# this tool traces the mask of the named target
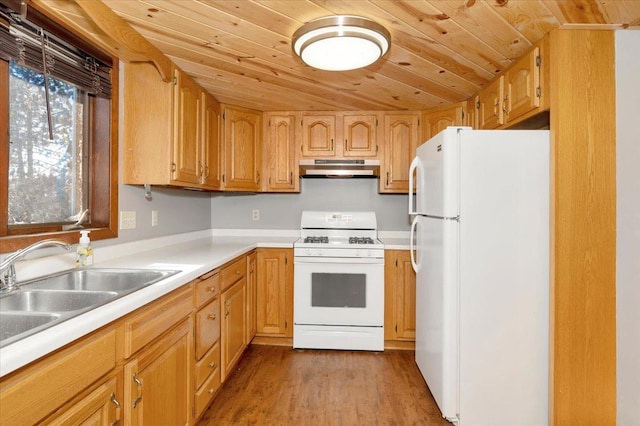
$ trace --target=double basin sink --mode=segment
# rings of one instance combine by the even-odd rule
[[[115,300],[128,294],[176,274],[181,271],[172,270],[118,269],[93,268],[71,270],[20,283],[20,289],[0,296],[0,347],[2,347],[71,318]]]

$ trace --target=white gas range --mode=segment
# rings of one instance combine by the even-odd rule
[[[384,245],[377,239],[377,225],[375,212],[348,212],[304,211],[301,220],[301,237],[294,245],[294,348],[362,350],[384,351]]]

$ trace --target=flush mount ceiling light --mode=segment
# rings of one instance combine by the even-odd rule
[[[320,18],[309,22],[295,32],[292,39],[293,50],[306,64],[314,68],[333,71],[340,71],[351,70],[365,67],[375,62],[388,51],[390,44],[390,34],[382,25],[362,17],[346,15],[339,15]]]

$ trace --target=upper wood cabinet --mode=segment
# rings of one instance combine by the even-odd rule
[[[342,158],[378,158],[379,150],[378,146],[380,137],[378,128],[379,120],[382,114],[378,112],[348,111],[340,111],[338,112],[302,112],[300,122],[301,126],[300,149],[301,157],[312,158],[325,158],[329,157]]]
[[[464,124],[466,126],[472,127],[474,129],[478,129],[478,116],[479,100],[478,96],[473,96],[467,100]]]
[[[538,128],[545,123],[545,119],[526,121],[534,116],[541,117],[539,113],[549,109],[549,68],[548,64],[549,50],[549,37],[547,36],[532,47],[529,51],[510,66],[473,97],[468,100],[467,114],[468,118],[467,125],[481,129],[512,128],[520,123],[519,127],[526,128]],[[476,110],[471,109],[471,103],[476,103]],[[545,124],[549,125],[547,116]],[[473,116],[474,110],[478,116]]]
[[[376,114],[359,114],[345,113],[343,116],[342,126],[343,154],[346,157],[376,157],[378,153],[378,140],[377,136],[378,120]]]
[[[301,153],[303,157],[317,158],[322,157],[336,157],[336,116],[332,115],[309,113],[303,113],[301,120]]]
[[[502,75],[492,81],[482,90],[478,93],[479,101],[478,117],[479,123],[479,129],[494,129],[504,124],[503,97],[504,99],[504,76]]]
[[[296,118],[295,113],[264,113],[266,140],[265,153],[266,163],[265,167],[266,173],[264,186],[267,192],[299,192],[299,171],[297,162],[296,137]]]
[[[505,75],[505,86],[504,103],[505,121],[507,124],[514,121],[530,112],[540,108],[541,104],[542,89],[540,81],[542,59],[540,47],[536,47],[527,54],[521,58],[508,69]]]
[[[262,112],[226,105],[223,108],[224,131],[222,147],[223,156],[222,185],[225,190],[248,191],[260,192],[261,186],[262,152]]]
[[[381,164],[381,171],[379,192],[384,193],[406,193],[408,189],[409,174],[408,173],[410,164],[413,159],[417,147],[419,143],[420,129],[419,130],[420,119],[420,112],[412,113],[386,113],[384,117],[384,158]]]
[[[177,181],[188,183],[199,184],[202,172],[202,158],[200,127],[202,123],[201,110],[202,95],[203,90],[190,78],[176,68],[174,75],[175,81],[174,128],[175,133],[174,142],[174,162],[172,166],[175,170],[173,178]]]
[[[466,102],[455,104],[423,111],[422,130],[422,140],[427,141],[428,140],[449,126],[461,126],[465,124],[464,115],[465,117]]]
[[[201,188],[214,190],[219,189],[219,183],[210,173],[216,173],[218,166],[218,146],[219,142],[218,119],[210,115],[218,106],[217,101],[178,68],[174,68],[174,78],[172,82],[166,83],[161,80],[153,66],[146,63],[129,63],[124,65],[124,85],[123,141],[123,184],[146,184]]]
[[[221,129],[221,112],[220,105],[214,97],[203,91],[202,96],[202,140],[202,158],[204,170],[202,174],[202,184],[207,188],[215,189],[220,188],[221,182],[220,151]]]

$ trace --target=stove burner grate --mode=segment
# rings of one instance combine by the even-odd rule
[[[328,244],[329,240],[327,236],[321,236],[315,237],[317,236],[309,236],[305,238],[303,242],[306,243],[317,243]]]
[[[348,239],[349,244],[374,244],[374,240],[370,237],[349,237],[349,241]]]

